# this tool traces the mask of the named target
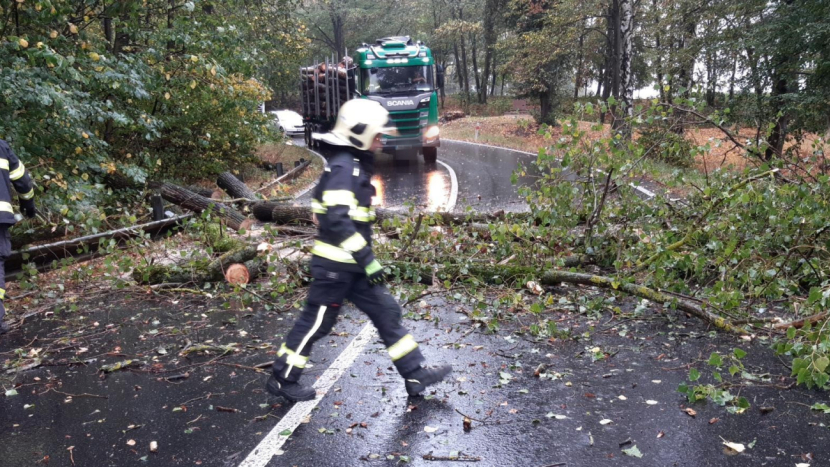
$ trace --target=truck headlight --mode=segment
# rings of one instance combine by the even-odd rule
[[[429,128],[425,134],[425,138],[428,139],[433,139],[438,137],[440,132],[440,130],[438,126],[433,126]]]

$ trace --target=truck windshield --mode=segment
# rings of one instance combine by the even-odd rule
[[[407,66],[402,67],[361,69],[362,91],[364,95],[377,94],[388,94],[411,91],[422,92],[433,91],[432,80],[429,66]]]

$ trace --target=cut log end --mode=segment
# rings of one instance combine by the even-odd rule
[[[250,274],[247,267],[243,264],[237,264],[233,264],[228,267],[225,274],[225,277],[228,283],[235,285],[243,285],[247,284],[250,280]]]

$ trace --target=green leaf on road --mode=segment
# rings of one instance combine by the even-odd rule
[[[643,457],[643,455],[637,447],[636,445],[635,445],[630,448],[621,450],[625,453],[625,454],[632,457],[641,458]]]
[[[292,430],[287,429],[279,433],[280,436],[286,436],[286,437],[291,435],[292,434]]]
[[[816,403],[811,406],[811,410],[821,411],[825,414],[830,414],[830,406],[824,403]]]
[[[700,378],[700,374],[699,371],[694,368],[691,368],[689,372],[689,376],[688,377],[690,381],[696,381]]]

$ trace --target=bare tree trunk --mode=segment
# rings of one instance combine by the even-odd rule
[[[480,99],[480,103],[486,103],[487,99],[488,87],[486,83],[490,80],[491,73],[493,77],[490,91],[490,95],[494,95],[496,83],[495,51],[494,48],[497,38],[495,23],[500,11],[502,0],[486,0],[485,3],[483,25],[483,33],[485,60],[483,74],[485,84]]]
[[[574,94],[574,99],[579,99],[579,90],[582,85],[583,75],[583,66],[584,54],[583,49],[584,45],[585,31],[584,33],[580,34],[578,46],[577,65],[575,77]]]
[[[707,81],[706,102],[710,108],[715,106],[715,101],[717,85],[717,71],[715,68],[715,61],[713,55],[714,52],[710,49],[707,49],[706,56]]]
[[[734,98],[735,81],[736,77],[737,65],[738,61],[737,54],[734,53],[732,70],[729,83],[728,100],[730,106]]]
[[[216,201],[199,195],[191,191],[173,184],[162,182],[150,182],[149,186],[154,189],[157,189],[164,198],[173,203],[195,212],[200,213],[204,211],[209,211],[220,218],[231,228],[235,230],[246,229],[252,225],[252,221],[234,209]]]
[[[658,1],[659,0],[652,0],[652,8],[655,12],[655,19],[654,23],[656,32],[655,37],[656,61],[655,59],[656,78],[659,89],[660,102],[666,102],[666,94],[663,82],[664,75],[663,70],[663,54],[661,48],[660,20]]]
[[[604,69],[602,91],[602,100],[607,103],[609,98],[614,92],[613,82],[614,70],[618,67],[615,61],[616,37],[616,18],[614,5],[610,5],[607,10],[606,23],[606,51],[604,59],[605,63]],[[605,122],[607,113],[611,111],[610,107],[607,112],[599,112],[599,118],[600,124]]]
[[[175,0],[168,0],[167,21],[167,29],[172,31],[173,27],[173,22],[175,6]],[[168,40],[167,45],[167,50],[172,51],[175,47],[175,42],[172,40]]]
[[[471,49],[473,72],[479,103],[486,103],[486,74],[484,80],[484,91],[482,91],[482,82],[478,68],[477,61],[477,43],[478,39],[476,34],[472,33],[470,38],[471,42]]]
[[[776,79],[772,94],[772,105],[774,113],[777,115],[774,125],[768,139],[768,146],[763,157],[766,161],[770,161],[774,156],[783,154],[783,147],[788,130],[789,117],[783,110],[783,106],[782,97],[789,92],[788,87],[788,81],[786,77],[780,76]]]
[[[620,31],[621,45],[620,68],[620,76],[622,107],[622,117],[619,121],[615,120],[616,127],[626,140],[631,138],[631,133],[630,121],[633,117],[633,80],[631,67],[632,57],[632,42],[634,30],[634,16],[632,0],[619,0],[620,12]]]
[[[242,199],[255,200],[259,199],[256,193],[248,187],[231,173],[229,172],[223,172],[218,177],[216,185],[226,191],[233,199]]]

